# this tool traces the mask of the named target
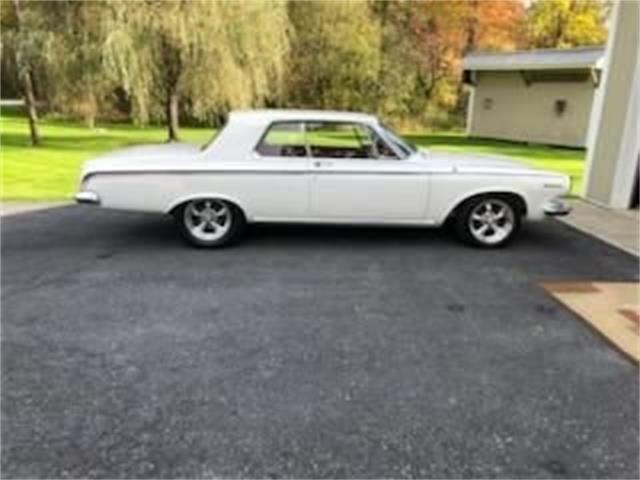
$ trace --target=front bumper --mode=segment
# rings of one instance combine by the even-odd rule
[[[75,196],[75,201],[80,204],[100,205],[101,201],[99,196],[97,193],[90,191],[79,191]]]
[[[563,216],[567,215],[571,212],[572,208],[563,201],[559,199],[553,199],[545,204],[543,208],[545,215],[550,216]]]

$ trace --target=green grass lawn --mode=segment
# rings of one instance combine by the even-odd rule
[[[126,124],[105,124],[91,130],[78,123],[56,120],[45,120],[41,122],[42,146],[31,148],[28,142],[28,126],[24,118],[12,112],[3,111],[0,117],[0,149],[1,183],[0,200],[51,200],[70,199],[77,189],[81,165],[85,161],[103,152],[141,143],[162,143],[166,137],[165,129],[160,127],[141,128]],[[532,146],[507,142],[466,138],[460,134],[406,135],[408,140],[417,145],[437,149],[466,152],[490,153],[510,156],[542,168],[568,173],[573,178],[573,193],[579,192],[585,151],[539,146]],[[198,128],[182,128],[181,133],[182,140],[197,143],[205,143],[214,133],[212,129]]]
[[[124,124],[99,125],[94,131],[80,124],[65,121],[47,120],[41,122],[42,145],[35,148],[29,146],[28,127],[25,119],[14,115],[7,116],[3,113],[0,117],[0,156],[2,179],[0,197],[4,200],[49,200],[70,199],[77,189],[80,170],[83,162],[103,152],[136,144],[162,142],[166,137],[165,129],[158,127],[139,128]],[[213,130],[184,128],[181,133],[184,140],[204,144],[213,134]]]

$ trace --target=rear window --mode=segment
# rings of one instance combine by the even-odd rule
[[[299,157],[307,157],[307,151],[305,143],[303,126],[301,122],[280,122],[272,124],[262,138],[256,149],[258,153],[264,156]]]

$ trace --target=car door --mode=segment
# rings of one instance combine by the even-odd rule
[[[364,124],[343,122],[307,122],[305,126],[307,142],[311,157],[310,209],[312,217],[329,220],[352,220],[375,223],[380,221],[419,222],[424,219],[427,205],[428,175],[419,164],[402,158],[370,127]]]
[[[279,220],[300,219],[309,215],[309,159],[304,139],[303,122],[273,122],[266,130],[252,154],[251,165],[255,172],[248,181],[252,183],[244,187],[251,199],[253,217],[257,220]]]

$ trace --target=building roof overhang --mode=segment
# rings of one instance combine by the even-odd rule
[[[464,56],[462,65],[464,71],[510,71],[543,70],[601,69],[604,59],[604,47],[590,47],[563,50],[559,49],[552,49],[506,52],[474,52]]]

